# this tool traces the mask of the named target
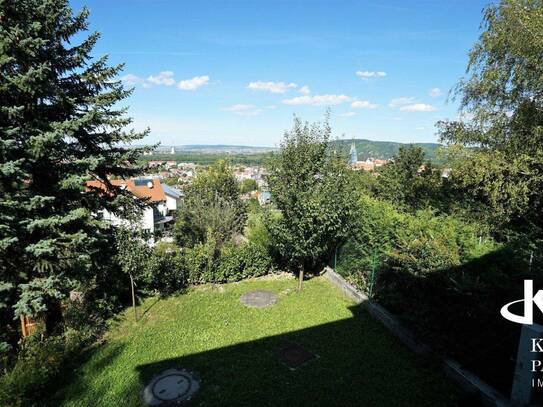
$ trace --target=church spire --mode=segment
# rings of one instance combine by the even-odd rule
[[[351,165],[355,164],[358,160],[356,146],[354,139],[353,139],[350,150],[349,155],[349,164]]]

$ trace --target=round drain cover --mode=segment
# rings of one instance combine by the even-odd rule
[[[199,389],[199,383],[196,379],[193,374],[184,369],[168,369],[153,378],[143,391],[143,401],[149,406],[181,405],[191,399]]]
[[[262,290],[258,290],[243,294],[240,298],[240,301],[244,304],[250,307],[262,308],[273,305],[277,303],[277,296],[273,292]]]

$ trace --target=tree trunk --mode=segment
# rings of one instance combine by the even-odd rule
[[[52,301],[48,301],[47,304],[48,311],[47,312],[44,319],[45,323],[45,330],[48,335],[53,335],[55,331],[57,331],[62,321],[62,310],[61,305],[59,301],[54,300]]]
[[[302,285],[304,277],[304,269],[303,265],[302,265],[299,270],[299,277],[298,292],[301,292],[302,288]]]
[[[132,304],[134,312],[134,319],[137,320],[136,300],[135,297],[135,286],[132,274],[129,274],[131,283],[131,284]]]

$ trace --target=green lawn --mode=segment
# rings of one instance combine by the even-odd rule
[[[145,315],[137,323],[133,322],[133,314],[128,310],[107,334],[107,344],[96,350],[91,356],[71,377],[71,382],[56,395],[55,405],[72,406],[139,406],[141,388],[155,374],[169,367],[185,367],[199,374],[202,385],[198,396],[193,405],[211,406],[435,406],[455,404],[457,391],[442,375],[438,369],[425,365],[365,312],[344,297],[323,278],[315,278],[306,282],[302,294],[295,292],[295,279],[257,280],[212,287],[208,286],[193,289],[185,294],[164,299],[149,298],[138,310]],[[296,343],[319,356],[293,372],[278,359],[278,349],[286,343]],[[239,301],[239,295],[255,289],[268,289],[279,294],[279,303],[271,308],[259,309],[246,308]]]

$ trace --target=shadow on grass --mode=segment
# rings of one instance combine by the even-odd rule
[[[84,386],[70,386],[70,384],[78,382],[85,382],[81,379],[86,375],[93,375],[106,369],[122,354],[125,344],[112,344],[106,345],[102,343],[96,344],[87,348],[80,354],[78,358],[70,363],[58,379],[57,385],[62,384],[63,387],[52,396],[49,400],[45,401],[43,405],[52,406],[60,405],[62,400],[79,398],[86,389]],[[107,383],[102,383],[102,392],[105,392],[110,385]],[[76,366],[84,366],[86,370],[79,370]],[[94,354],[99,354],[98,358],[93,358]],[[66,393],[66,389],[70,389],[70,394]],[[100,389],[96,390],[100,393]]]
[[[156,296],[154,300],[143,312],[139,318],[140,319],[144,317],[163,297],[159,296]]]
[[[353,317],[314,327],[204,352],[136,366],[141,388],[133,391],[139,391],[155,375],[168,368],[185,368],[194,372],[201,380],[201,389],[194,404],[206,406],[326,406],[434,406],[457,405],[457,390],[431,362],[421,360],[404,348],[381,326],[377,323],[360,307],[354,306],[351,309]],[[290,369],[279,357],[280,351],[286,344],[297,344],[317,356],[294,370]]]
[[[146,306],[140,316],[139,314],[137,320],[143,319],[159,302],[165,298],[167,298],[171,295],[183,295],[189,290],[186,288],[176,290],[163,293],[156,293],[151,294],[147,293],[148,294],[141,297],[138,296],[137,306],[142,306],[146,300],[150,295],[153,299],[150,305]]]
[[[534,270],[542,268],[540,264],[535,264],[530,269],[522,257],[512,248],[505,247],[480,257],[457,267],[434,270],[416,275],[397,268],[385,269],[380,272],[376,290],[376,300],[386,308],[400,317],[405,325],[414,330],[418,337],[441,353],[455,358],[468,369],[496,388],[507,398],[510,394],[520,331],[520,325],[506,320],[500,315],[500,308],[507,303],[524,297],[523,279],[534,279],[534,289],[543,288],[543,276]],[[523,314],[522,304],[517,304],[511,308],[514,313]]]

